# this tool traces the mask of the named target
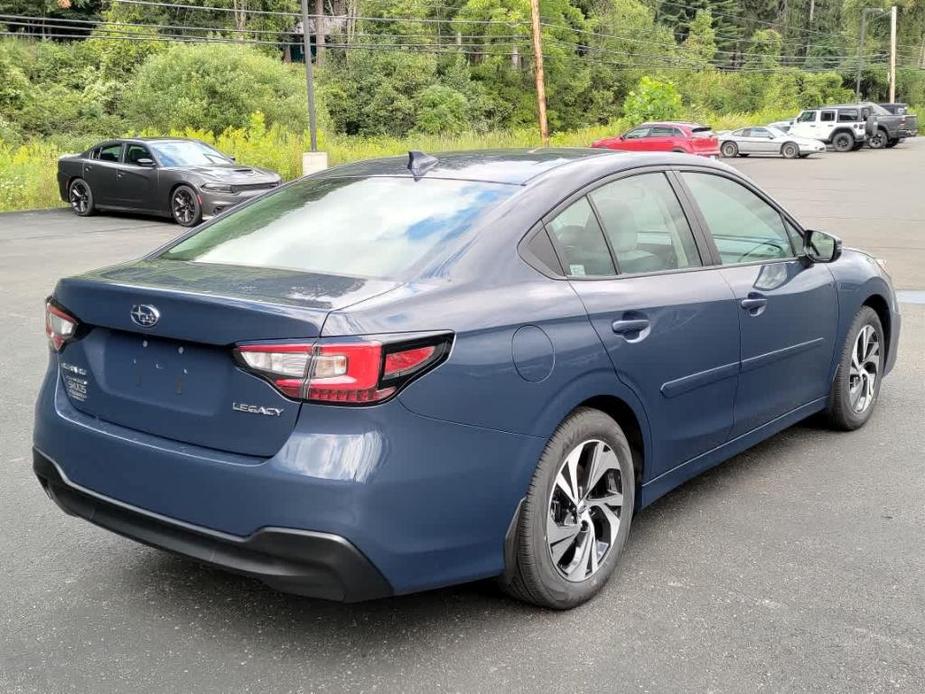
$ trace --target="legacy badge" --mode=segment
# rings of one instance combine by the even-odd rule
[[[242,403],[234,402],[232,404],[233,410],[246,413],[270,416],[280,416],[284,408],[267,407]]]

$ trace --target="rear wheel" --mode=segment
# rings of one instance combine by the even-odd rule
[[[896,146],[901,140],[900,138],[896,138],[887,142],[886,147],[887,148],[892,148]]]
[[[789,142],[783,145],[781,149],[782,156],[786,158],[791,159],[797,158],[800,155],[799,148],[795,143]]]
[[[871,308],[865,305],[856,315],[847,335],[830,393],[826,416],[833,427],[844,430],[852,430],[863,426],[872,414],[878,397],[885,355],[885,346],[883,329],[878,314]]]
[[[200,222],[202,218],[202,212],[198,197],[194,190],[190,186],[182,185],[176,188],[171,196],[171,212],[174,219],[178,224],[186,227],[190,227],[194,226]]]
[[[600,411],[581,407],[567,418],[554,433],[542,454],[518,519],[513,550],[501,584],[507,592],[518,599],[551,609],[570,609],[590,599],[604,586],[615,567],[629,532],[635,498],[635,475],[630,449],[623,431],[615,421]]]
[[[73,211],[79,216],[89,216],[95,212],[94,198],[89,184],[83,178],[76,178],[70,184],[68,188],[68,201]]]
[[[735,142],[724,142],[721,147],[721,151],[724,157],[731,158],[736,157],[739,153],[739,148]]]
[[[847,152],[851,150],[855,144],[853,136],[846,132],[840,132],[835,135],[832,140],[833,149],[838,152]]]

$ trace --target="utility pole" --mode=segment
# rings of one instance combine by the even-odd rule
[[[303,44],[306,79],[307,95],[307,104],[309,119],[309,123],[311,147],[311,152],[317,152],[317,135],[314,90],[313,70],[310,40],[308,6],[308,0],[301,0],[301,8],[303,31]]]
[[[895,103],[896,79],[896,65],[897,31],[897,6],[893,5],[890,11],[890,19],[891,23],[890,30],[890,58],[889,81],[889,103]]]
[[[856,101],[861,102],[861,82],[864,62],[863,55],[866,33],[867,18],[868,14],[879,15],[885,14],[887,10],[872,8],[866,8],[862,10],[858,54],[856,82]]]
[[[535,78],[540,132],[543,146],[548,146],[548,130],[546,108],[545,83],[543,61],[539,4],[539,0],[531,0],[532,37],[535,65]]]

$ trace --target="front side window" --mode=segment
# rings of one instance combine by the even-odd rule
[[[753,137],[765,138],[769,138],[770,134],[768,130],[764,128],[752,128],[749,134]]]
[[[605,233],[616,258],[620,274],[654,272],[700,266],[701,262],[691,229],[680,204],[664,174],[652,173],[624,178],[605,185],[591,193],[590,197],[599,214]]]
[[[790,239],[780,213],[756,194],[741,184],[725,177],[711,174],[688,172],[682,172],[682,176],[702,214],[719,252],[722,265],[789,258],[794,255]]]
[[[567,275],[575,277],[588,276],[613,276],[616,272],[604,237],[593,210],[587,199],[582,197],[559,214],[547,226],[548,230],[556,240],[564,267]]]
[[[799,122],[814,122],[816,119],[816,111],[803,111],[796,120]]]
[[[151,156],[146,147],[136,144],[128,144],[126,149],[125,162],[134,165],[138,165],[138,161],[141,159],[151,159]]]
[[[518,186],[484,182],[383,176],[363,178],[328,178],[306,179],[285,187],[233,212],[166,250],[160,257],[183,261],[293,270],[303,272],[389,279],[400,279],[409,268],[469,231],[481,214],[519,190]]]
[[[644,138],[649,136],[650,129],[647,127],[640,127],[642,128],[637,128],[630,131],[625,135],[625,139],[637,139]]]

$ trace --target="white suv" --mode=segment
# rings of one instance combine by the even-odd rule
[[[862,147],[868,135],[868,125],[859,107],[849,106],[840,106],[806,110],[802,111],[794,120],[789,131],[791,135],[806,137],[819,140],[832,145],[837,152],[845,152]]]

